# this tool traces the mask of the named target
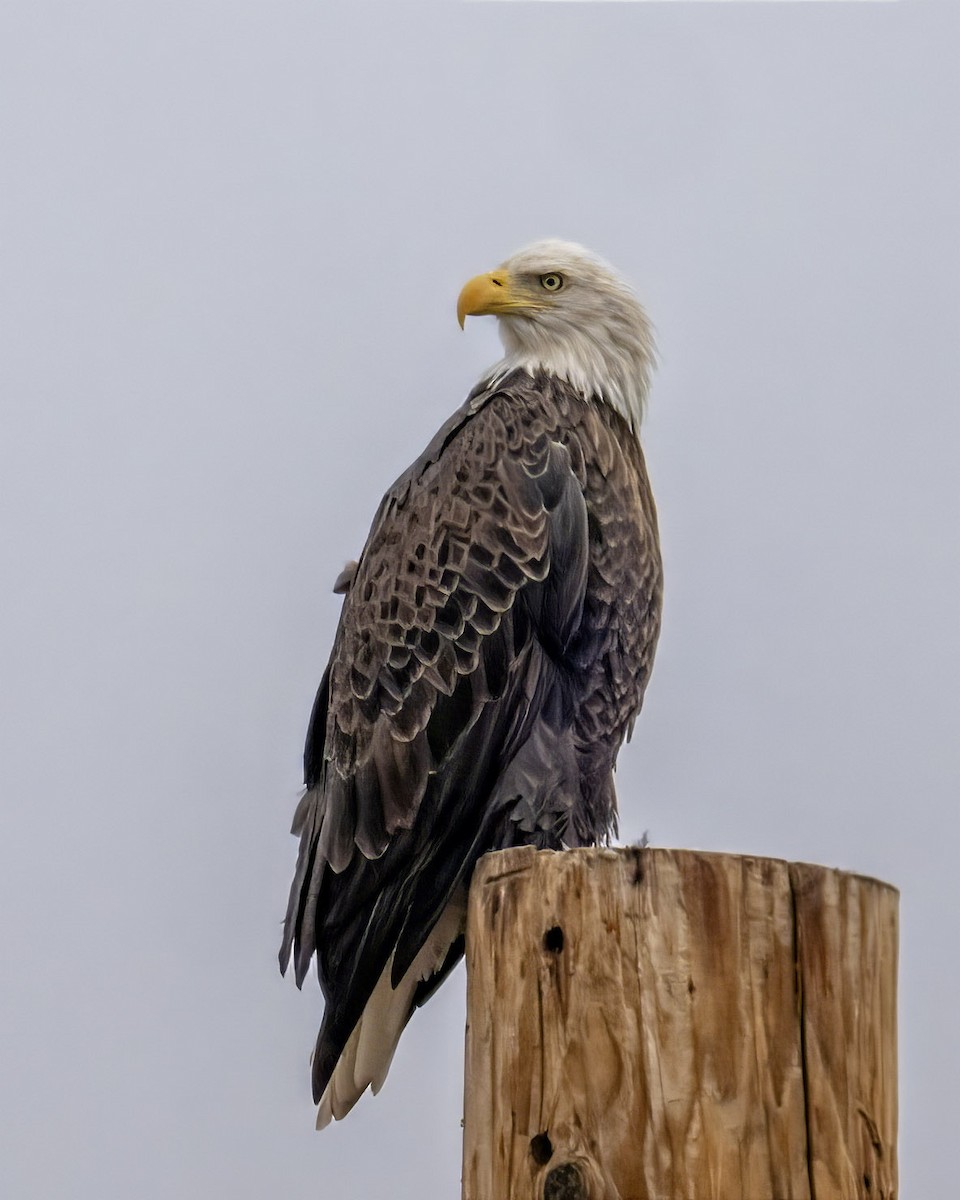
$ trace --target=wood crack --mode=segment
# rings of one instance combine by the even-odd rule
[[[793,952],[797,1001],[797,1013],[799,1024],[799,1048],[804,1107],[804,1119],[808,1183],[810,1200],[816,1200],[816,1187],[814,1178],[811,1085],[809,1072],[805,1004],[805,993],[800,951],[801,932],[797,900],[797,884],[792,867],[788,873],[793,923]]]

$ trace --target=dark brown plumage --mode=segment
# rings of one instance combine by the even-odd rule
[[[342,1054],[344,1079],[321,1106],[321,1123],[346,1111],[368,1083],[379,1085],[403,1022],[460,958],[462,896],[480,854],[521,842],[557,848],[606,840],[617,824],[612,768],[642,703],[659,631],[662,580],[655,511],[639,442],[617,411],[549,374],[516,370],[491,387],[479,388],[385,496],[346,594],[331,659],[317,695],[305,751],[306,790],[293,825],[301,841],[279,958],[285,968],[292,951],[299,985],[314,954],[327,1006],[313,1062],[314,1097],[320,1102]],[[350,1037],[380,980],[380,995],[401,1007],[385,1037],[387,1062],[367,1070],[361,1035]],[[427,945],[445,910],[449,928],[440,947]],[[407,977],[400,1002],[389,994]]]

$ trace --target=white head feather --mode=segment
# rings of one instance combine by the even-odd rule
[[[538,368],[564,379],[585,395],[595,395],[618,411],[636,435],[643,415],[656,356],[652,326],[630,287],[609,264],[580,245],[550,238],[533,244],[512,255],[498,269],[508,275],[513,291],[530,298],[530,306],[496,313],[506,357],[494,367],[495,378],[520,367],[533,374]],[[541,281],[556,274],[562,282],[558,291],[546,291]]]

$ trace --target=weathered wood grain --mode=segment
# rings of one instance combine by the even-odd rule
[[[467,941],[468,997],[464,1158],[464,1200],[872,1200],[896,1197],[896,1022],[897,892],[884,884],[826,869],[766,859],[651,849],[583,850],[558,854],[521,848],[487,856],[478,866],[471,891]]]

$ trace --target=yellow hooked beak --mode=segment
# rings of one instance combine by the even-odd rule
[[[469,280],[460,293],[457,306],[457,315],[460,328],[464,327],[466,317],[470,315],[494,315],[529,306],[528,302],[518,297],[511,280],[509,273],[503,270],[497,270],[486,274],[479,275]]]

